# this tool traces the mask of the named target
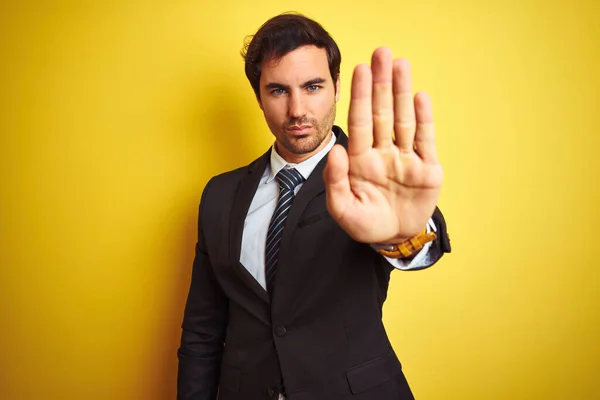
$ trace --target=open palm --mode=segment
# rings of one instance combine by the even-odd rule
[[[355,240],[367,243],[397,243],[415,235],[424,229],[436,206],[443,179],[443,172],[436,155],[435,138],[431,101],[425,93],[419,93],[413,97],[410,66],[406,60],[400,59],[393,60],[391,50],[379,47],[373,54],[371,67],[362,63],[355,68],[352,83],[348,124],[349,134],[348,153],[342,146],[336,145],[330,152],[324,175],[326,183],[328,209],[334,219]]]

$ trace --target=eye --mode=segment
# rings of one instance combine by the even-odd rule
[[[308,86],[307,87],[307,91],[311,92],[315,92],[319,90],[322,87],[318,85],[310,85]]]
[[[283,95],[285,92],[285,90],[281,88],[276,88],[278,89],[273,89],[271,92],[272,95],[279,96]]]

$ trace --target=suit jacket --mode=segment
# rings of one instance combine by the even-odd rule
[[[275,400],[284,381],[286,395],[292,400],[396,400],[413,398],[399,362],[388,339],[382,321],[382,307],[386,297],[392,266],[368,245],[354,241],[332,219],[326,207],[324,182],[322,176],[326,156],[318,165],[297,194],[286,221],[280,250],[274,291],[270,297],[239,261],[245,217],[270,156],[269,151],[248,166],[217,176],[210,180],[203,192],[199,214],[198,237],[191,284],[184,315],[181,345],[179,350],[178,399],[213,400]],[[438,237],[431,248],[432,264],[450,249],[442,214],[436,209],[433,218],[438,230]],[[337,143],[347,146],[347,138],[339,127],[334,127]]]

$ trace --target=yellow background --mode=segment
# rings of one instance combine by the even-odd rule
[[[384,317],[417,399],[600,399],[600,340],[598,227],[599,220],[600,8],[598,1],[460,1],[432,0],[347,2],[343,1],[87,1],[4,1],[0,5],[0,399],[174,399],[179,328],[190,276],[198,203],[203,187],[212,175],[245,164],[261,154],[272,140],[245,77],[239,52],[245,35],[253,33],[269,16],[296,9],[318,19],[332,34],[342,49],[342,95],[336,122],[345,128],[351,70],[356,63],[367,62],[374,47],[386,45],[412,62],[416,90],[427,90],[433,97],[440,155],[446,174],[440,205],[448,221],[454,251],[434,268],[416,273],[394,272]]]

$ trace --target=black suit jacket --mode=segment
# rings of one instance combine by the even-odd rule
[[[320,162],[296,196],[286,222],[280,248],[275,287],[271,298],[239,261],[244,220],[269,158],[269,151],[248,166],[215,177],[209,181],[203,193],[199,214],[198,235],[191,285],[184,314],[182,339],[179,351],[178,399],[263,400],[276,398],[282,381],[290,400],[384,400],[413,398],[397,358],[386,335],[382,321],[382,306],[386,298],[392,266],[368,245],[354,241],[334,222],[327,210],[322,172],[327,157]],[[438,237],[431,248],[432,264],[450,249],[442,214],[436,209],[433,217],[438,229]],[[346,146],[348,140],[340,128],[333,127],[339,143]]]

